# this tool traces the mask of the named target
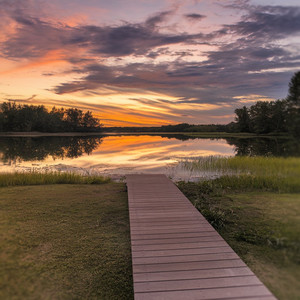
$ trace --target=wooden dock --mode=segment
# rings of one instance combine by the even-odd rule
[[[218,299],[235,299],[252,300],[256,299],[267,300],[276,299],[215,230],[172,182],[164,175],[126,175],[127,181],[129,205],[132,255],[134,290],[135,300],[162,299],[166,300]]]

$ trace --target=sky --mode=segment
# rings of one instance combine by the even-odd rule
[[[300,0],[86,0],[0,0],[0,102],[15,101],[22,104],[43,105],[47,107],[72,107],[93,112],[105,126],[156,126],[181,123],[200,124],[225,124],[234,120],[234,110],[245,105],[249,106],[258,101],[270,101],[286,97],[291,76],[300,69]]]

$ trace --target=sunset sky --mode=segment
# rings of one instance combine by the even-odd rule
[[[234,108],[250,105],[259,100],[271,100],[286,97],[289,81],[294,72],[300,70],[300,0],[180,0],[42,0],[0,0],[0,102],[11,100],[26,104],[43,104],[49,107],[75,107],[85,110],[92,110],[105,126],[153,126],[186,122],[191,124],[226,123],[234,120]]]

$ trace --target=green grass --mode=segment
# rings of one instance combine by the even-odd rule
[[[0,187],[16,186],[21,185],[37,185],[60,184],[100,184],[109,182],[110,180],[109,178],[100,176],[84,176],[77,174],[72,173],[52,172],[47,173],[31,172],[25,173],[17,172],[15,173],[0,173]]]
[[[125,184],[108,183],[100,185],[52,185],[5,187],[1,188],[0,199],[0,299],[133,299],[132,284],[130,243],[127,198]]]
[[[207,219],[218,231],[230,245],[250,267],[254,272],[269,288],[279,299],[299,299],[300,289],[298,282],[300,274],[300,193],[286,194],[280,194],[272,192],[264,192],[258,189],[251,192],[246,192],[238,188],[225,189],[215,188],[213,180],[199,183],[186,183],[182,182],[178,184],[180,188],[184,193]]]
[[[192,171],[196,170],[209,171],[213,171],[220,175],[221,177],[213,181],[207,181],[206,185],[211,185],[213,189],[217,188],[226,189],[236,189],[245,190],[253,189],[268,190],[278,192],[300,192],[300,158],[296,158],[290,157],[286,158],[278,157],[263,157],[259,156],[255,157],[249,157],[245,156],[241,157],[231,157],[209,156],[207,157],[203,157],[196,160],[186,160],[182,162],[185,168]]]
[[[186,166],[192,169],[210,170],[214,170],[218,171],[222,173],[233,172],[240,174],[265,175],[270,175],[270,174],[283,177],[286,176],[295,176],[300,175],[300,158],[292,157],[276,157],[254,156],[255,157],[247,156],[224,157],[220,156],[208,156],[202,157],[196,160],[186,160]]]

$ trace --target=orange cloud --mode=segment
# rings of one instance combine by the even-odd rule
[[[8,69],[4,71],[0,72],[0,75],[6,75],[17,72],[24,71],[29,69],[38,68],[49,65],[57,66],[57,64],[64,65],[68,64],[66,61],[67,55],[68,54],[63,51],[65,50],[52,50],[48,52],[47,53],[47,54],[42,57],[22,64],[22,63],[19,64],[15,67]]]

